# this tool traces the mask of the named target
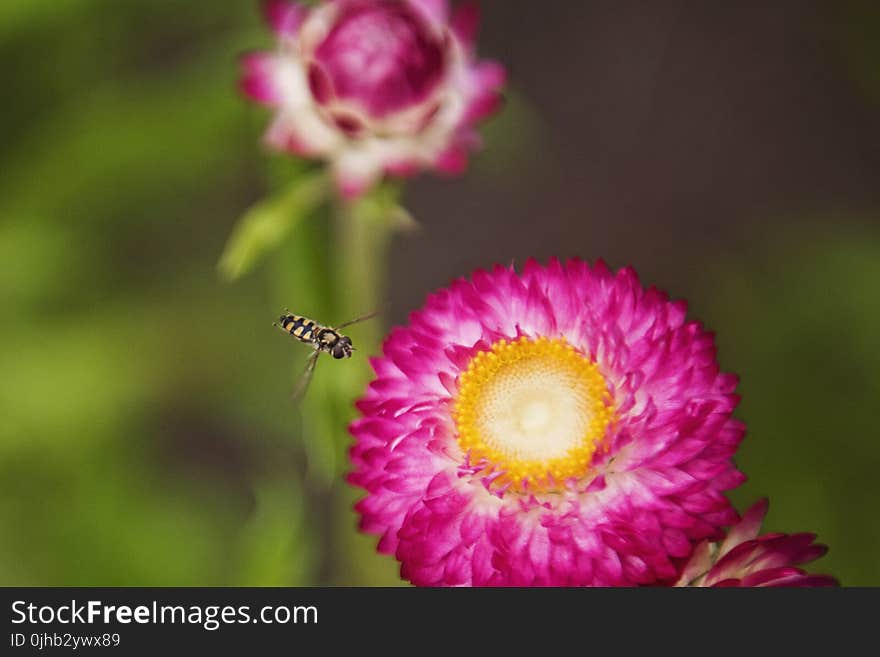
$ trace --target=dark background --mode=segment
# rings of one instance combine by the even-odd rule
[[[236,95],[237,54],[272,43],[254,3],[82,0],[48,3],[6,0],[0,7],[2,107],[0,177],[0,584],[211,585],[392,584],[398,582],[394,561],[374,554],[372,538],[357,536],[349,506],[356,493],[312,475],[287,394],[304,355],[268,326],[282,303],[269,265],[230,285],[218,277],[215,264],[238,216],[270,190],[275,162],[258,145],[267,114]],[[722,366],[741,375],[741,416],[750,429],[737,459],[750,481],[732,495],[741,509],[763,494],[772,498],[767,530],[814,531],[832,550],[816,567],[851,585],[880,585],[880,443],[876,426],[880,393],[880,6],[871,1],[751,3],[517,2],[486,1],[480,52],[507,64],[512,79],[506,111],[485,128],[486,148],[460,180],[423,176],[408,186],[405,199],[421,228],[395,238],[389,264],[391,322],[400,323],[433,290],[477,267],[556,255],[634,265],[644,281],[689,301],[691,314],[716,332]]]

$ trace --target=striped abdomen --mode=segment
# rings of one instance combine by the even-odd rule
[[[322,327],[311,319],[296,315],[287,315],[282,318],[280,323],[281,328],[302,342],[312,343],[315,334]]]

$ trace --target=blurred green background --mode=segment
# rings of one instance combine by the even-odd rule
[[[221,280],[215,266],[237,218],[297,167],[263,152],[258,141],[267,115],[236,94],[237,55],[271,43],[253,2],[196,3],[167,0],[5,0],[0,6],[2,109],[0,175],[0,585],[370,585],[399,583],[395,561],[375,555],[373,538],[358,535],[350,507],[357,494],[342,484],[344,432],[322,444],[288,400],[307,352],[270,326],[283,306],[338,323],[360,299],[323,299],[319,284],[302,280],[296,264],[309,257],[331,268],[334,254],[319,250],[328,222],[319,213],[299,228],[286,251],[233,284]],[[513,82],[507,111],[488,126],[486,148],[462,180],[420,179],[407,189],[406,204],[422,225],[418,233],[397,235],[386,262],[393,310],[382,321],[400,323],[432,290],[480,265],[554,255],[605,258],[614,266],[633,264],[645,280],[689,300],[692,314],[716,331],[723,367],[742,375],[740,416],[750,429],[737,460],[750,481],[732,495],[741,508],[765,494],[772,500],[767,530],[814,531],[832,550],[816,567],[851,585],[880,585],[880,437],[876,428],[880,397],[880,14],[875,3],[855,0],[841,3],[780,2],[769,8],[687,7],[682,4],[485,2],[482,51],[510,66]],[[324,362],[315,376],[316,395],[343,371]],[[381,326],[352,328],[356,343],[377,338]],[[360,386],[367,373],[362,359],[343,375]],[[347,404],[334,410],[338,433],[354,413]]]

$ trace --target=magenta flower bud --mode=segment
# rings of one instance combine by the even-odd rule
[[[254,53],[245,57],[242,90],[252,98],[276,110],[265,140],[274,149],[329,161],[341,191],[347,196],[359,195],[385,175],[406,176],[427,168],[458,174],[466,165],[468,152],[480,143],[473,125],[498,109],[505,74],[502,67],[492,62],[476,63],[472,45],[479,17],[473,5],[465,5],[450,17],[447,0],[328,0],[313,8],[279,0],[273,0],[265,4],[267,17],[279,37],[279,47],[274,53]]]
[[[814,543],[816,536],[810,533],[786,534],[777,533],[758,535],[768,508],[768,501],[764,498],[749,509],[738,524],[731,528],[722,542],[705,541],[698,545],[693,554],[682,570],[676,586],[703,587],[809,587],[838,586],[837,580],[831,576],[811,574],[796,566],[810,562],[824,555],[828,547]]]

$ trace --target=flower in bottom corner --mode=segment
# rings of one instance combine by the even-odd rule
[[[459,280],[428,298],[425,306],[386,339],[382,356],[371,361],[376,375],[358,405],[361,415],[352,425],[350,482],[367,492],[356,505],[363,531],[379,536],[378,549],[399,559],[402,576],[417,585],[626,586],[675,582],[682,562],[702,539],[716,539],[739,518],[723,493],[745,480],[730,460],[744,434],[744,426],[731,415],[737,403],[735,376],[719,372],[712,335],[686,317],[686,307],[655,289],[643,287],[630,267],[614,273],[603,264],[552,260],[545,266],[529,260],[522,274],[502,265]]]
[[[325,0],[311,6],[285,0],[269,0],[264,3],[266,16],[276,33],[279,46],[272,52],[255,52],[244,57],[241,87],[249,97],[275,110],[264,140],[276,150],[329,162],[342,194],[352,197],[362,194],[384,175],[407,176],[426,168],[454,174],[466,168],[468,153],[481,143],[474,126],[499,108],[506,71],[497,63],[476,60],[475,43],[479,15],[475,4],[462,4],[453,13],[447,0]]]
[[[810,574],[796,566],[816,560],[827,552],[827,546],[814,543],[816,536],[810,533],[786,534],[774,533],[757,536],[768,508],[768,503],[765,499],[758,502],[745,513],[741,522],[731,529],[723,541],[719,543],[705,541],[700,544],[684,568],[676,586],[699,587],[809,587],[838,586],[837,580],[831,576]]]

